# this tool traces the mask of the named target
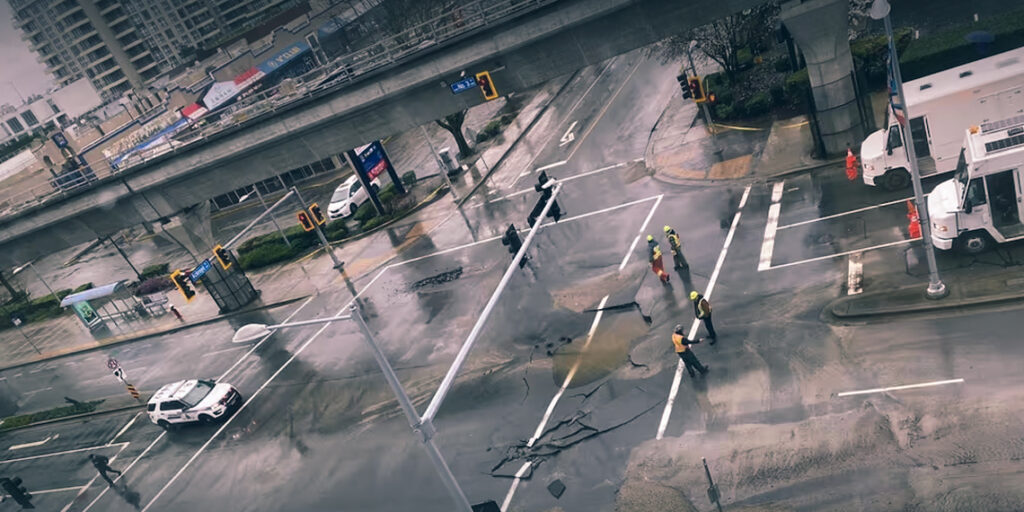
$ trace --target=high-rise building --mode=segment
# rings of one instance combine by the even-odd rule
[[[112,99],[131,89],[142,92],[147,84],[164,72],[192,58],[198,48],[208,48],[282,9],[306,2],[294,0],[8,0],[14,14],[14,24],[22,30],[24,39],[59,85],[65,85],[85,76],[104,99]]]

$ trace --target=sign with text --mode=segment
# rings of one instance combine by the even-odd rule
[[[478,86],[475,76],[468,76],[463,78],[456,82],[450,84],[450,87],[453,94],[458,94],[467,90],[473,89]]]
[[[189,279],[195,284],[208,272],[212,269],[212,264],[209,259],[205,259],[194,269],[189,273]]]
[[[383,147],[379,141],[375,141],[357,150],[361,166],[363,171],[366,175],[368,180],[374,180],[382,173],[387,170],[388,162]]]

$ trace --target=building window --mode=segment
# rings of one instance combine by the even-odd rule
[[[60,114],[60,110],[59,109],[52,100],[53,99],[48,99],[47,102],[54,114]]]
[[[11,118],[7,120],[8,127],[9,126],[13,133],[17,134],[25,130],[24,128],[17,118]]]
[[[38,120],[32,111],[29,110],[22,113],[21,116],[30,127],[35,126],[39,124]]]

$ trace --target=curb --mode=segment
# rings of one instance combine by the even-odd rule
[[[146,402],[104,410],[97,410],[92,412],[39,421],[28,424],[6,429],[0,429],[0,434],[33,427],[57,423],[101,415],[126,411],[128,410],[141,409],[146,407]]]
[[[859,313],[838,312],[837,307],[849,302],[846,297],[841,297],[829,303],[826,309],[835,317],[841,319],[860,319],[864,318],[939,311],[959,308],[1024,300],[1024,292],[1017,294],[1002,294],[993,296],[964,299],[953,299],[948,303],[943,299],[936,300],[922,299],[926,301],[915,305],[904,306]],[[913,285],[913,289],[920,289],[921,285]]]
[[[555,99],[559,97],[578,74],[580,69],[576,69],[565,81],[551,97],[546,104],[541,107],[533,118],[499,158],[491,165],[488,171],[462,198],[457,201],[457,207],[461,208],[492,175],[500,166],[506,157],[518,144],[533,127],[548,109]]]
[[[66,357],[104,349],[114,346],[130,343],[157,336],[176,333],[184,330],[205,325],[246,313],[263,310],[290,304],[308,297],[308,295],[304,295],[279,301],[274,303],[262,305],[258,307],[246,308],[229,313],[191,323],[182,324],[158,331],[145,333],[119,340],[89,346],[50,356],[23,362],[8,366],[0,367],[0,372],[46,361],[56,360]]]

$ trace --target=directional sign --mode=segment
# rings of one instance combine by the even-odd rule
[[[449,85],[453,93],[454,94],[458,94],[477,87],[478,85],[475,76],[468,76],[458,81]]]
[[[113,358],[109,358],[107,362],[107,368],[111,370],[115,370],[119,368],[119,364],[117,360]]]
[[[191,281],[195,284],[212,268],[212,264],[209,259],[205,259],[194,269],[189,273],[189,277]]]

